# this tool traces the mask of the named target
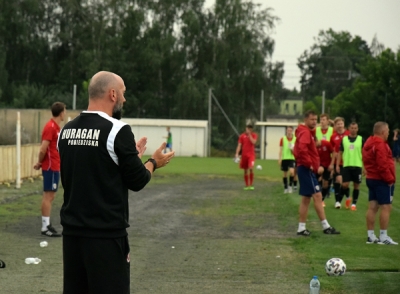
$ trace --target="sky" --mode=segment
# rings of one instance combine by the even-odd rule
[[[379,42],[396,52],[400,45],[400,0],[311,0],[253,0],[254,3],[262,4],[262,8],[273,8],[273,14],[279,17],[280,21],[271,36],[275,41],[275,48],[272,61],[285,61],[285,75],[283,79],[284,86],[289,89],[299,88],[300,72],[297,66],[297,60],[304,51],[309,49],[314,43],[314,38],[318,36],[319,30],[327,30],[331,28],[336,32],[347,31],[353,36],[358,35],[370,45],[375,35]],[[210,8],[215,4],[215,0],[205,0],[205,8]]]

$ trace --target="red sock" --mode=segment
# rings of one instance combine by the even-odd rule
[[[249,180],[249,176],[246,174],[244,174],[244,180],[247,188],[248,185],[249,187],[249,182],[248,184]]]
[[[250,186],[254,185],[253,184],[253,181],[254,175],[252,171],[250,171]]]

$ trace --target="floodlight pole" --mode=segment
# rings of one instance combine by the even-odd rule
[[[212,90],[213,89],[209,88],[208,95],[208,157],[212,156],[211,155],[211,131],[212,127],[211,123],[212,117],[211,118],[212,112],[211,113],[212,107]]]

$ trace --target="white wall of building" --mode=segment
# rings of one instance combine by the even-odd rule
[[[203,157],[207,157],[208,139],[208,121],[186,120],[151,119],[141,119],[123,118],[122,121],[130,125],[135,136],[136,141],[142,137],[147,137],[147,147],[145,155],[152,155],[157,148],[164,142],[166,141],[167,132],[166,127],[169,126],[172,134],[172,148],[175,152],[175,156],[189,157],[194,156]]]
[[[296,130],[298,123],[288,122],[257,122],[256,124],[260,129],[260,159],[272,159],[276,160],[279,159],[279,153],[280,145],[279,147],[280,140],[286,133],[286,127],[291,126]]]

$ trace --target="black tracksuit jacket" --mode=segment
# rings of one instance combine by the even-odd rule
[[[113,118],[102,112],[83,111],[79,116],[66,124],[59,134],[58,149],[60,154],[61,166],[60,170],[61,180],[64,190],[64,202],[60,212],[63,235],[99,238],[119,238],[127,235],[126,229],[129,225],[128,190],[139,191],[150,181],[151,175],[138,156],[134,136],[129,125]]]

